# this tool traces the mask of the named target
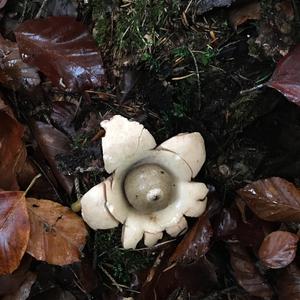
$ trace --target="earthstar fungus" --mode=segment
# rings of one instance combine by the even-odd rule
[[[112,175],[88,191],[81,199],[82,217],[93,230],[115,228],[119,223],[123,223],[122,240],[123,248],[135,248],[138,242],[144,237],[145,246],[153,246],[162,238],[164,229],[169,235],[175,237],[187,228],[187,223],[184,216],[193,217],[198,217],[204,212],[206,205],[206,197],[208,190],[204,183],[190,182],[200,170],[205,160],[205,150],[203,138],[198,132],[180,134],[169,139],[157,147],[154,138],[142,124],[134,121],[130,121],[120,115],[116,115],[109,120],[103,121],[100,125],[105,129],[106,133],[102,139],[103,157],[105,170]]]

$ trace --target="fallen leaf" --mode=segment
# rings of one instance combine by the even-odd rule
[[[239,190],[237,192],[241,198],[245,201],[250,209],[261,219],[269,221],[282,221],[280,222],[289,221],[300,222],[300,190],[295,187],[295,185],[282,178],[276,177],[260,180],[251,183]]]
[[[300,270],[298,266],[294,263],[293,263],[288,266],[288,267],[284,269],[280,275],[278,277],[277,281],[278,299],[281,300],[295,300],[300,299]]]
[[[25,279],[19,288],[13,293],[5,296],[0,300],[24,300],[28,299],[31,289],[32,285],[35,283],[36,279],[36,274],[32,272],[28,272]]]
[[[30,66],[23,62],[20,56],[18,44],[5,39],[0,35],[0,83],[8,87],[13,89],[17,89],[21,87],[29,88],[40,84],[40,78],[38,73],[35,68]]]
[[[38,179],[30,189],[26,195],[32,197],[40,197],[46,199],[59,200],[59,196],[56,190],[57,186],[54,186],[55,178],[50,178],[51,173],[48,175],[46,170],[45,170],[45,173],[40,177]],[[17,180],[21,190],[26,190],[34,178],[39,174],[41,174],[41,172],[37,167],[33,161],[28,158],[27,159],[24,164],[22,170],[18,174]],[[45,175],[47,174],[47,178]],[[50,182],[51,179],[51,184]]]
[[[174,252],[170,258],[170,263],[177,262],[187,264],[199,260],[202,256],[206,254],[209,248],[210,241],[213,235],[213,231],[209,220],[207,215],[201,215],[195,225],[188,232],[183,239],[176,248]]]
[[[63,265],[70,264],[79,261],[81,252],[85,244],[87,236],[87,230],[82,219],[70,210],[70,209],[50,200],[39,200],[32,198],[27,198],[27,206],[29,215],[31,231],[27,249],[27,252],[38,260],[46,261],[48,264]]]
[[[201,257],[196,263],[184,265],[172,265],[170,266],[166,265],[168,261],[167,256],[169,255],[164,255],[160,257],[160,261],[156,266],[156,262],[153,268],[150,269],[148,276],[142,287],[139,295],[137,298],[138,300],[159,299],[173,299],[169,296],[184,288],[190,294],[196,297],[199,299],[217,287],[218,283],[215,266],[208,260],[204,257]]]
[[[260,2],[258,1],[252,1],[254,2],[247,3],[241,6],[234,8],[230,11],[229,18],[230,22],[235,29],[249,20],[259,20],[261,17],[261,11]]]
[[[1,191],[0,194],[0,275],[11,273],[17,269],[26,250],[29,238],[30,226],[24,193],[22,192],[15,192]]]
[[[35,66],[49,78],[55,86],[72,91],[81,91],[87,89],[92,89],[101,87],[104,83],[104,71],[100,54],[96,44],[86,27],[74,18],[66,16],[60,16],[56,17],[49,17],[45,19],[33,20],[26,21],[19,26],[15,32],[17,42],[19,46],[22,57],[25,62]]]
[[[286,267],[288,265],[293,261],[296,255],[297,248],[297,244],[299,239],[297,235],[289,232],[283,231],[275,231],[266,236],[260,247],[259,252],[259,257],[262,263],[266,266],[274,269]]]
[[[251,257],[248,253],[245,248],[238,244],[228,244],[229,248],[230,256],[230,260],[234,275],[238,283],[250,294],[254,296],[259,297],[266,299],[272,299],[273,292],[270,286],[262,275],[260,274]]]
[[[214,8],[221,7],[227,7],[231,5],[235,0],[203,0],[197,2],[197,14],[202,14]]]
[[[59,164],[56,158],[57,154],[68,154],[71,150],[71,142],[69,138],[64,134],[60,131],[55,128],[51,125],[41,122],[36,121],[32,123],[32,128],[33,134],[44,156],[48,162],[57,180],[62,186],[68,194],[71,194],[73,187],[73,181],[70,176],[66,176],[60,171]]]
[[[75,136],[75,130],[73,121],[74,121],[77,110],[77,106],[74,104],[69,102],[63,101],[56,101],[54,102],[53,103],[53,109],[51,115],[51,120],[55,123],[53,124],[58,125],[60,129],[65,130],[63,131],[71,136]]]
[[[299,44],[293,48],[287,55],[280,60],[270,80],[266,84],[270,87],[275,89],[282,93],[288,100],[300,106],[300,46]]]
[[[6,5],[7,1],[8,0],[1,0],[0,3],[0,9],[1,9]]]
[[[21,262],[19,266],[13,273],[5,275],[0,276],[0,297],[6,294],[11,294],[15,292],[25,280],[30,267],[32,261],[32,257],[29,255],[25,254],[23,257]]]
[[[19,188],[17,181],[17,175],[20,171],[24,164],[26,159],[26,149],[24,144],[22,140],[24,129],[22,125],[16,120],[12,117],[3,111],[0,111],[0,120],[1,118],[0,128],[0,188],[7,190],[18,190]]]
[[[67,289],[72,291],[75,296],[78,294],[77,289],[82,293],[83,289],[86,293],[90,293],[97,287],[98,283],[97,273],[95,269],[93,269],[92,265],[86,257],[85,257],[80,260],[82,261],[69,265],[65,266],[61,268],[55,268],[55,281],[59,283]]]
[[[250,247],[255,250],[258,250],[264,238],[268,232],[268,223],[258,218],[250,211],[247,215],[247,219],[243,220],[242,216],[240,212],[235,205],[228,209],[223,209],[219,217],[216,227],[216,237],[223,240],[227,241],[231,241],[240,242],[243,246]]]

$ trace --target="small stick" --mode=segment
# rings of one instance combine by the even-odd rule
[[[41,15],[43,10],[46,5],[48,1],[49,0],[44,0],[38,12],[35,17],[35,19],[41,18],[40,17]]]
[[[42,176],[40,172],[39,174],[34,177],[31,182],[27,188],[24,193],[24,196],[26,196],[26,195],[33,185],[35,184],[36,180]]]
[[[123,290],[113,277],[109,274],[107,270],[101,266],[100,267],[101,269],[104,273],[111,281],[114,286],[116,286],[116,287],[122,294]]]
[[[256,86],[249,89],[247,89],[240,91],[240,95],[242,95],[258,90],[265,86],[265,84],[260,84]]]

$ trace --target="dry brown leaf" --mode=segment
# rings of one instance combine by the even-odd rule
[[[17,269],[26,250],[29,238],[30,226],[26,205],[25,197],[23,192],[11,192],[1,191],[0,194],[0,275],[11,273]]]
[[[26,159],[26,151],[25,146],[22,140],[24,130],[23,126],[12,117],[3,111],[0,111],[0,121],[1,119],[0,128],[0,188],[7,190],[18,190],[19,188],[16,176],[23,166]]]
[[[28,244],[27,252],[38,260],[46,261],[48,263],[58,265],[66,265],[76,262],[80,260],[81,251],[85,244],[88,232],[82,219],[70,210],[70,209],[50,200],[39,200],[32,198],[27,198],[27,205],[31,228],[30,236]]]

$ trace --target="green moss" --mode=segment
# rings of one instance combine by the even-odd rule
[[[121,234],[119,229],[114,229],[110,230],[105,230],[97,231],[95,235],[95,245],[97,257],[97,264],[100,269],[103,268],[120,284],[128,285],[131,281],[131,277],[134,273],[147,268],[151,266],[154,260],[152,253],[150,255],[147,251],[125,250],[121,248]]]
[[[111,39],[114,54],[119,57],[129,54],[134,55],[137,61],[147,62],[154,70],[157,66],[157,55],[155,54],[159,45],[160,41],[166,34],[173,18],[179,18],[179,10],[180,0],[173,1],[157,0],[137,0],[130,3],[123,3],[123,5],[108,5],[105,1],[95,0],[92,2],[93,8],[93,17],[95,21],[95,37],[99,45],[104,45],[108,38]]]

